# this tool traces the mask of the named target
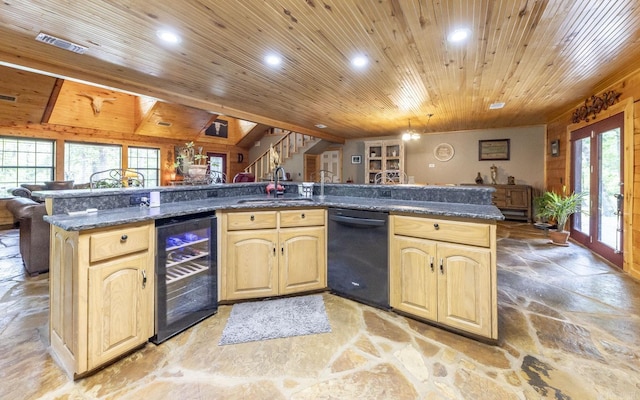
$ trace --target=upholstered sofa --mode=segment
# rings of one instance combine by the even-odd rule
[[[20,231],[19,240],[19,248],[26,271],[32,276],[49,271],[50,228],[50,226],[43,218],[46,212],[44,203],[40,203],[28,198],[22,197],[15,197],[7,202],[7,208],[18,222]]]
[[[78,188],[74,184],[73,180],[68,181],[48,181],[43,184],[22,184],[18,187],[8,190],[12,195],[18,197],[23,197],[38,201],[39,200],[32,197],[32,192],[36,191],[51,190],[64,190]]]

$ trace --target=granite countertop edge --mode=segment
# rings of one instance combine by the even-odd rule
[[[312,201],[281,201],[283,199],[249,198],[242,196],[167,203],[163,203],[158,207],[132,207],[112,209],[77,215],[58,214],[44,217],[47,222],[68,231],[79,231],[153,220],[214,212],[219,210],[299,208],[324,207],[336,207],[385,212],[409,213],[419,215],[430,215],[444,217],[453,217],[483,220],[503,220],[505,216],[493,205],[482,205],[459,203],[429,202],[420,201],[389,199],[376,199],[336,196],[314,196]],[[299,198],[285,197],[286,200],[298,199]]]

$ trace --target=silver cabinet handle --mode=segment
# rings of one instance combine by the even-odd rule
[[[147,279],[146,272],[145,270],[140,271],[142,272],[143,279],[142,282],[142,287],[143,289],[146,288]]]
[[[443,258],[441,258],[440,261],[440,270],[441,274],[444,274],[443,262]]]

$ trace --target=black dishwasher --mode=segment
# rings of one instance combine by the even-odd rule
[[[365,304],[384,309],[389,309],[388,234],[388,213],[382,212],[336,208],[329,208],[328,248],[328,285],[332,292]]]

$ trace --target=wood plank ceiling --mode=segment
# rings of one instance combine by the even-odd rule
[[[611,81],[639,68],[640,10],[637,0],[448,0],[307,0],[221,1],[189,0],[166,2],[139,0],[134,2],[11,0],[0,3],[0,63],[43,71],[58,76],[74,78],[285,129],[351,138],[399,134],[410,124],[419,131],[434,132],[542,124],[560,112],[576,105]],[[33,40],[40,31],[88,47],[85,55],[79,55]],[[156,34],[159,29],[172,29],[182,40],[176,45],[161,43]],[[468,29],[469,39],[461,43],[451,43],[446,37],[456,28]],[[282,56],[282,64],[276,68],[266,65],[263,58],[272,52]],[[370,63],[360,69],[352,67],[349,61],[357,54],[366,56]],[[505,102],[503,109],[489,110],[490,103]],[[319,131],[315,124],[326,124],[327,128]]]

